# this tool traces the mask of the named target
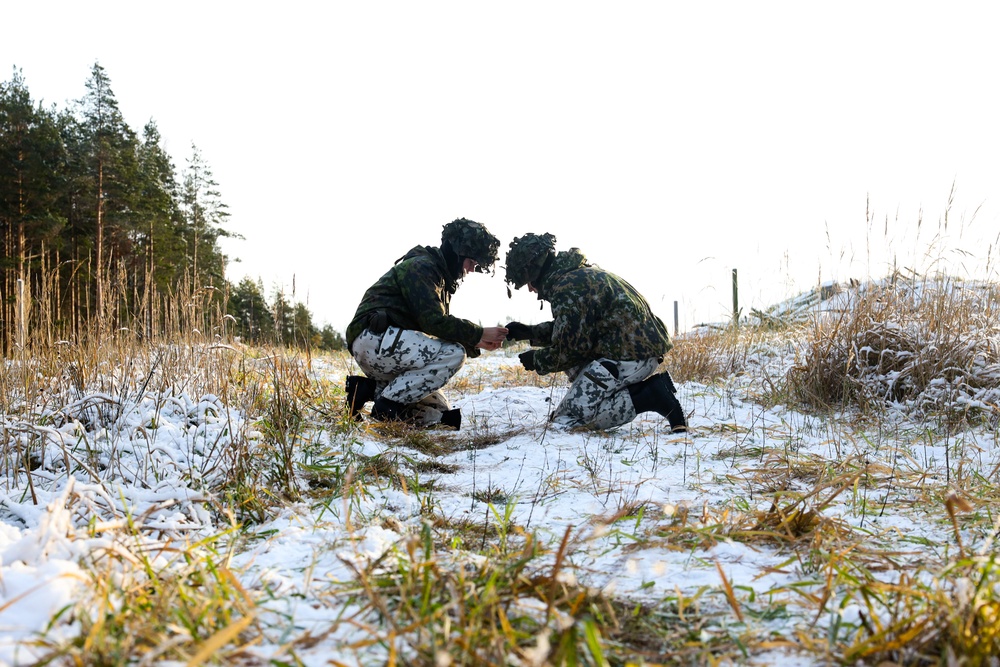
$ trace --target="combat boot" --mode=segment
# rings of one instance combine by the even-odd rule
[[[380,396],[375,402],[371,411],[371,418],[378,421],[389,422],[403,422],[413,425],[417,420],[417,411],[414,406],[405,404]],[[456,408],[441,413],[440,424],[460,430],[462,417],[460,409]],[[434,424],[427,424],[428,428]]]
[[[645,412],[654,411],[667,418],[673,432],[687,432],[687,422],[683,409],[671,388],[673,387],[672,381],[667,373],[661,373],[652,376],[643,381],[628,387],[637,415]]]
[[[375,380],[364,376],[351,375],[347,377],[345,382],[346,404],[351,418],[357,420],[361,420],[361,411],[366,403],[375,400],[377,386]]]
[[[409,422],[413,416],[413,409],[409,405],[380,396],[374,403],[370,415],[373,420],[387,422],[395,421],[400,422]]]
[[[462,418],[461,412],[459,408],[455,408],[442,413],[440,424],[454,428],[460,431]]]

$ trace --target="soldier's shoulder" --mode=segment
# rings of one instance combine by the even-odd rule
[[[561,280],[570,284],[586,284],[605,279],[607,272],[595,266],[589,265],[585,265],[570,269],[561,274]]]
[[[410,250],[396,262],[396,267],[405,268],[435,263],[438,259],[439,253],[434,252],[435,248],[426,246],[416,246]]]
[[[398,275],[406,275],[423,276],[436,280],[443,276],[444,266],[444,259],[431,251],[435,249],[425,247],[423,252],[410,252],[394,266]]]

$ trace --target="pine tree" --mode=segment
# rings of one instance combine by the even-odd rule
[[[238,285],[231,289],[228,304],[228,311],[237,321],[237,334],[247,342],[259,343],[273,341],[275,333],[275,322],[271,311],[263,295],[263,287],[260,281],[256,283],[248,278],[244,278]]]
[[[105,70],[95,62],[86,85],[87,93],[69,109],[36,107],[17,68],[11,81],[0,84],[0,281],[0,323],[13,320],[9,297],[19,283],[31,287],[31,293],[51,295],[46,310],[36,309],[50,327],[63,318],[62,335],[84,334],[95,319],[101,331],[108,316],[116,316],[124,326],[133,326],[135,316],[143,317],[145,330],[152,332],[156,295],[225,284],[226,257],[217,243],[221,237],[242,238],[222,227],[229,216],[211,172],[196,146],[181,185],[170,157],[162,147],[159,130],[152,120],[144,128],[141,142],[124,121]],[[221,304],[223,290],[204,290],[202,294]],[[9,339],[9,328],[0,332],[0,344]]]
[[[290,342],[292,346],[306,349],[318,343],[318,340],[314,340],[317,333],[312,322],[312,314],[305,305],[300,302],[295,304],[292,322],[292,328]]]
[[[181,234],[182,222],[176,173],[172,160],[161,145],[161,136],[155,122],[151,120],[144,126],[142,143],[138,146],[138,160],[133,231],[135,248],[130,274],[134,279],[134,291],[144,305],[147,333],[153,324],[153,303],[158,292],[169,292],[177,284],[184,264],[184,242]]]
[[[185,223],[184,231],[189,263],[196,288],[203,285],[222,284],[228,259],[222,252],[218,244],[219,238],[226,237],[243,238],[224,229],[223,225],[229,216],[227,207],[223,202],[209,165],[203,159],[197,146],[192,145],[192,155],[188,160],[188,165],[184,175],[181,200]]]
[[[62,184],[62,166],[64,150],[53,113],[35,107],[21,73],[15,68],[12,81],[0,84],[0,233],[3,250],[0,266],[3,276],[0,288],[4,311],[0,320],[10,322],[13,316],[8,307],[6,296],[12,294],[18,281],[31,293],[38,294],[40,290],[38,275],[32,276],[29,270],[42,264],[45,252],[50,252],[59,246],[59,233],[65,221],[59,214],[57,204]]]
[[[346,349],[346,343],[343,336],[340,332],[334,330],[330,324],[325,324],[319,332],[320,341],[318,347],[323,350],[330,351],[337,351]]]
[[[86,83],[87,93],[78,103],[80,119],[77,129],[81,160],[78,164],[79,203],[84,213],[80,222],[92,225],[94,254],[92,274],[95,280],[95,305],[99,318],[105,314],[105,284],[111,274],[108,264],[109,252],[116,261],[133,255],[134,250],[131,245],[134,220],[131,215],[134,205],[135,180],[137,169],[137,140],[135,134],[125,123],[110,84],[110,79],[99,64],[95,63],[91,71],[91,77]]]
[[[275,329],[275,342],[279,344],[290,346],[294,344],[294,333],[295,329],[294,314],[294,308],[288,301],[282,291],[278,290],[273,297],[272,312]]]
[[[139,189],[136,199],[136,227],[142,231],[137,240],[142,250],[143,265],[152,282],[161,289],[169,289],[179,276],[175,267],[182,267],[184,256],[184,240],[181,232],[183,220],[179,204],[179,189],[174,165],[171,158],[161,146],[161,136],[155,122],[151,120],[143,129],[143,139],[138,151],[138,183]]]

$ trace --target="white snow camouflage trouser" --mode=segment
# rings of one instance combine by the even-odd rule
[[[657,357],[640,361],[619,361],[600,359],[565,372],[572,382],[563,399],[552,414],[553,423],[568,427],[587,427],[599,429],[609,429],[631,422],[637,415],[628,387],[649,377],[655,372],[660,362]]]
[[[391,326],[381,335],[365,329],[352,344],[351,352],[366,376],[374,380],[377,386],[376,395],[414,407],[415,421],[424,424],[439,423],[443,412],[451,409],[450,403],[440,390],[464,365],[466,358],[465,349],[460,344],[440,339],[417,331]]]

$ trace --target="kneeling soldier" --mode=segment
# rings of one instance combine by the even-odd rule
[[[554,235],[529,233],[513,240],[506,258],[506,281],[517,289],[526,284],[529,290],[551,304],[553,321],[530,326],[515,321],[506,325],[508,340],[528,340],[536,348],[518,355],[525,368],[543,374],[564,371],[573,383],[550,419],[560,425],[607,429],[631,422],[639,413],[654,411],[666,417],[674,432],[687,431],[685,414],[675,394],[676,390],[668,372],[654,373],[673,344],[663,322],[652,312],[646,300],[626,281],[589,263],[577,247],[556,254]]]
[[[502,345],[506,332],[504,327],[483,327],[450,314],[450,301],[460,282],[469,272],[488,272],[497,259],[499,241],[481,223],[461,218],[443,226],[441,247],[415,246],[372,286],[366,292],[346,333],[347,346],[366,376],[348,376],[346,384],[348,407],[353,417],[360,418],[360,411],[366,402],[374,401],[370,417],[382,421],[403,421],[420,425],[446,424],[458,429],[462,423],[459,409],[453,410],[440,389],[462,368],[467,356],[478,357],[480,349],[495,350]]]

